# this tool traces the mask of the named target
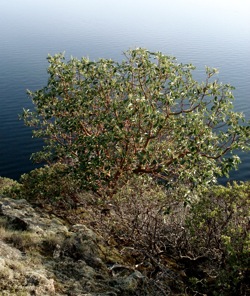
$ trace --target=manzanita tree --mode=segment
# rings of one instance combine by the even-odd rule
[[[159,52],[155,53],[140,48],[124,52],[125,60],[119,63],[112,60],[102,59],[93,62],[84,57],[80,60],[72,58],[67,62],[62,54],[48,57],[49,65],[48,71],[49,77],[47,86],[35,92],[28,92],[36,108],[32,111],[25,109],[23,115],[26,125],[34,127],[33,136],[43,138],[45,145],[42,151],[34,155],[36,160],[41,161],[66,163],[68,167],[81,181],[82,186],[102,194],[108,190],[112,191],[134,174],[147,174],[158,179],[164,179],[169,184],[178,181],[193,185],[204,184],[215,180],[217,176],[227,173],[232,168],[237,166],[239,159],[233,152],[237,149],[249,149],[249,125],[243,124],[244,116],[240,113],[234,112],[232,102],[234,98],[231,85],[220,83],[212,77],[217,73],[216,69],[207,68],[205,81],[200,83],[194,80],[192,74],[195,66],[180,64],[173,58]]]

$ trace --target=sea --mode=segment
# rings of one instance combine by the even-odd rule
[[[235,98],[234,105],[235,111],[243,112],[248,121],[250,117],[250,0],[211,0],[207,1],[193,0],[82,0],[0,0],[0,176],[12,178],[18,180],[21,175],[28,172],[36,167],[30,160],[31,154],[41,149],[43,144],[41,140],[32,138],[32,130],[24,126],[18,115],[22,113],[23,108],[32,108],[32,102],[26,93],[27,89],[34,91],[43,87],[47,84],[48,77],[47,70],[48,65],[47,58],[48,54],[64,53],[67,60],[72,56],[78,58],[85,56],[93,60],[105,58],[122,61],[124,51],[138,47],[146,48],[151,51],[160,51],[167,55],[176,57],[179,63],[193,63],[196,67],[194,75],[197,80],[205,79],[205,66],[211,66],[219,69],[219,81],[223,83],[229,83],[235,87],[234,94]],[[250,180],[250,152],[238,152],[242,162],[237,171],[231,172],[229,180]],[[221,182],[229,181],[224,178]]]

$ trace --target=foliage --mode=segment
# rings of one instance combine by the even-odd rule
[[[250,277],[249,269],[250,259],[250,234],[249,230],[250,220],[250,182],[237,184],[236,182],[226,187],[222,186],[216,186],[202,193],[200,200],[195,203],[193,203],[186,221],[186,230],[189,234],[183,249],[191,251],[195,256],[207,255],[213,263],[208,273],[212,274],[216,279],[214,286],[215,291],[212,295],[246,295],[250,290],[248,285]]]
[[[197,190],[188,205],[184,195],[176,200],[176,194],[158,185],[150,178],[146,180],[140,176],[135,176],[109,200],[102,201],[88,200],[84,206],[84,210],[79,210],[79,218],[90,227],[102,235],[109,245],[116,247],[122,255],[127,264],[144,274],[146,283],[145,290],[153,289],[151,294],[158,295],[159,290],[164,290],[168,294],[174,295],[185,291],[186,295],[248,295],[250,291],[249,278],[250,239],[249,234],[250,200],[250,183],[236,183],[226,186],[214,186],[207,189]]]
[[[69,175],[67,170],[67,166],[63,164],[58,163],[53,165],[41,167],[21,176],[19,183],[15,184],[8,190],[5,191],[5,194],[11,197],[16,198],[23,198],[28,200],[29,202],[39,204],[45,206],[47,202],[47,204],[56,203],[62,207],[73,206],[78,202],[78,198],[79,186],[78,182]]]
[[[94,231],[100,234],[105,240],[110,247],[117,249],[120,256],[124,261],[123,264],[143,275],[143,286],[137,289],[139,295],[180,295],[185,290],[185,286],[180,277],[179,272],[175,267],[175,261],[171,256],[177,252],[169,244],[168,237],[173,235],[174,228],[169,224],[165,223],[165,216],[169,212],[169,207],[173,202],[164,187],[155,183],[153,179],[148,176],[139,176],[135,175],[115,194],[111,198],[90,199],[86,200],[83,209],[78,209],[78,216],[84,224],[90,227],[94,227]]]
[[[0,177],[0,195],[4,194],[9,191],[12,187],[18,184],[18,182],[14,180],[8,178],[2,177]]]
[[[125,266],[143,275],[143,284],[138,291],[142,295],[199,295],[248,295],[250,291],[249,282],[249,261],[250,245],[249,228],[250,206],[250,183],[234,183],[226,187],[222,186],[216,186],[191,192],[188,198],[182,188],[168,189],[158,184],[149,176],[135,176],[131,179],[111,197],[99,198],[90,193],[79,192],[72,190],[79,187],[67,172],[67,165],[57,164],[38,169],[22,177],[19,186],[14,185],[14,189],[19,187],[19,192],[14,190],[15,194],[42,204],[56,200],[54,213],[58,214],[58,199],[53,197],[61,197],[59,201],[68,200],[70,196],[81,197],[81,204],[76,208],[66,209],[65,214],[69,222],[75,224],[82,223],[93,229],[103,237],[109,247],[116,248],[119,259],[123,258]],[[33,247],[28,237],[20,238],[12,235],[9,240],[21,247]],[[43,247],[47,249],[51,245],[57,244],[55,239],[44,243]],[[6,233],[1,234],[6,237]]]
[[[32,111],[24,109],[23,118],[26,125],[34,127],[34,136],[43,138],[45,143],[44,149],[32,156],[36,161],[61,162],[67,165],[81,182],[82,187],[93,190],[101,195],[108,192],[115,192],[117,188],[134,174],[149,174],[159,179],[163,179],[172,184],[178,180],[190,185],[205,184],[215,180],[218,175],[226,174],[231,168],[236,167],[239,161],[238,157],[232,153],[230,157],[225,155],[230,151],[249,148],[249,126],[242,125],[243,115],[233,111],[232,99],[234,99],[231,85],[221,83],[211,78],[218,72],[214,69],[206,68],[206,81],[199,83],[192,78],[193,66],[180,64],[173,58],[159,52],[155,53],[140,48],[125,52],[125,60],[119,63],[112,60],[102,59],[95,62],[85,58],[80,59],[72,58],[66,63],[63,55],[48,56],[49,66],[48,71],[49,77],[47,86],[35,92],[28,92],[36,108]]]

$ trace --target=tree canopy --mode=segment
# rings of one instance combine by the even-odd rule
[[[234,112],[232,103],[234,99],[232,86],[218,82],[214,77],[217,73],[216,69],[206,68],[206,75],[203,82],[199,82],[194,79],[192,73],[195,67],[189,64],[179,64],[176,59],[157,52],[151,52],[145,49],[139,48],[124,53],[124,59],[121,63],[107,59],[92,61],[87,58],[78,59],[72,58],[66,62],[63,54],[48,57],[49,66],[48,70],[49,78],[46,87],[29,94],[35,106],[34,110],[24,110],[23,117],[26,125],[34,127],[34,136],[44,139],[44,149],[33,156],[36,161],[63,162],[80,179],[83,187],[93,190],[100,194],[116,188],[121,180],[125,182],[134,174],[147,174],[158,179],[164,179],[169,185],[179,181],[194,186],[215,181],[217,177],[227,173],[240,162],[235,150],[249,148],[249,124],[245,124],[243,114]]]

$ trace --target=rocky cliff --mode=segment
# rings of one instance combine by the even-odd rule
[[[114,260],[104,240],[83,224],[70,225],[54,215],[46,213],[37,208],[32,207],[25,199],[19,200],[1,197],[0,204],[0,295],[14,295],[18,296],[39,295],[43,296],[50,295],[92,296],[119,295],[137,295],[138,287],[143,284],[143,274],[123,264],[119,257],[113,254]]]

